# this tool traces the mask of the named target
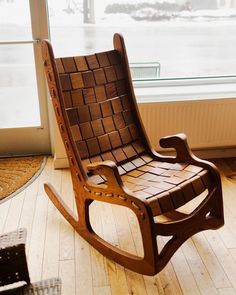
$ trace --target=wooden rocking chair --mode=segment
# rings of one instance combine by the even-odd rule
[[[221,182],[219,174],[215,166],[194,156],[189,149],[184,133],[160,139],[160,145],[165,148],[173,147],[176,151],[176,157],[163,156],[155,152],[151,147],[140,118],[131,78],[124,40],[119,34],[114,34],[114,50],[89,55],[59,58],[54,58],[53,50],[48,40],[42,41],[42,52],[47,80],[54,107],[57,120],[69,161],[78,214],[78,219],[67,206],[51,184],[45,184],[45,190],[56,207],[81,236],[105,256],[133,271],[147,275],[153,275],[161,271],[184,241],[199,231],[210,229],[216,229],[222,226],[224,222]],[[127,207],[135,213],[139,223],[143,244],[144,256],[140,257],[126,252],[110,244],[95,233],[92,228],[89,217],[89,206],[93,200],[115,204]],[[206,198],[188,214],[176,210],[204,192],[207,191]],[[160,252],[157,246],[157,235],[171,237]],[[165,215],[169,218],[165,223],[157,220],[159,215]]]

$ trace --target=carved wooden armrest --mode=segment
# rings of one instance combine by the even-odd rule
[[[217,167],[212,163],[201,159],[200,159],[196,156],[193,154],[188,145],[187,140],[187,135],[181,133],[171,136],[164,137],[160,139],[160,143],[161,147],[166,148],[175,148],[177,154],[176,157],[171,157],[177,162],[184,162],[200,166],[211,171],[211,172],[219,181],[220,177]]]
[[[88,186],[93,189],[99,189],[99,191],[103,192],[103,191],[109,194],[110,192],[118,195],[122,199],[129,199],[129,201],[135,208],[134,204],[138,204],[137,207],[144,207],[148,206],[145,198],[142,198],[142,197],[135,194],[126,187],[121,178],[116,164],[112,161],[106,161],[102,162],[96,162],[88,165],[87,167],[88,171],[92,172],[92,174],[97,175],[103,175],[106,177],[107,181],[107,188],[101,187],[97,186],[99,185],[94,185],[88,182],[87,183]]]
[[[160,146],[164,148],[174,148],[176,151],[176,156],[174,159],[178,162],[186,162],[194,164],[200,164],[201,160],[196,157],[191,151],[189,147],[187,142],[187,138],[185,134],[180,133],[180,134],[173,135],[171,136],[167,136],[160,139]]]
[[[118,187],[116,186],[121,187],[124,185],[122,180],[119,174],[119,172],[116,164],[112,161],[106,160],[108,161],[99,162],[95,162],[91,164],[87,165],[87,167],[88,171],[95,175],[103,175],[106,177],[108,186],[111,188],[112,187],[116,188]]]

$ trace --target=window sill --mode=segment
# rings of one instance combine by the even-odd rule
[[[234,77],[232,78],[201,79],[191,80],[192,79],[184,80],[165,80],[145,82],[134,82],[134,88],[136,96],[138,103],[162,102],[175,101],[182,101],[218,99],[236,98],[236,78]]]

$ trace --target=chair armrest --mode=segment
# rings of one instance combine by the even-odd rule
[[[191,151],[189,147],[187,142],[187,138],[185,134],[180,133],[180,134],[173,135],[171,136],[167,136],[160,139],[160,146],[164,148],[174,148],[176,151],[176,156],[175,158],[174,156],[175,161],[180,162],[186,162],[194,164],[198,164],[202,161],[196,157]],[[169,157],[172,158],[174,158],[173,157]]]
[[[91,164],[87,165],[87,167],[88,171],[95,175],[103,175],[106,177],[108,185],[110,188],[115,187],[121,187],[124,185],[119,173],[117,166],[113,161],[104,161],[102,162],[95,162]]]
[[[136,201],[141,202],[147,204],[146,199],[133,193],[133,192],[126,187],[122,180],[120,175],[116,164],[112,161],[105,161],[103,162],[96,162],[88,165],[87,167],[88,171],[92,172],[92,174],[97,175],[103,175],[106,177],[107,181],[107,187],[105,188],[104,186],[100,185],[91,184],[90,182],[87,182],[87,185],[96,190],[97,189],[101,191],[108,192],[113,192],[114,194],[121,195],[125,195],[125,198],[128,198],[131,202]]]
[[[107,180],[107,186],[102,185],[98,185],[92,184],[88,182],[86,183],[86,187],[91,194],[91,199],[97,199],[116,204],[128,207],[135,212],[135,214],[143,219],[145,215],[150,217],[148,218],[153,221],[152,213],[148,203],[145,198],[134,193],[126,187],[121,178],[116,164],[112,161],[106,161],[102,162],[96,162],[88,165],[87,169],[95,175],[104,175]]]
[[[184,134],[176,134],[176,135],[164,137],[160,139],[160,143],[161,147],[166,148],[175,148],[176,152],[176,157],[166,157],[166,159],[172,159],[173,162],[183,162],[195,165],[197,165],[209,170],[214,176],[218,181],[220,184],[220,175],[218,170],[216,166],[212,163],[201,159],[194,155],[190,149],[187,142],[187,136]]]

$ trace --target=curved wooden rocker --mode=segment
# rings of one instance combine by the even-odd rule
[[[120,34],[114,34],[114,49],[109,51],[86,56],[55,58],[49,41],[45,40],[42,43],[43,60],[49,88],[53,103],[58,124],[66,150],[69,161],[78,214],[78,219],[66,205],[63,200],[50,184],[45,184],[45,190],[56,207],[80,235],[104,255],[127,268],[139,273],[147,275],[153,275],[161,271],[184,241],[199,231],[219,228],[224,224],[221,182],[219,174],[215,166],[194,156],[190,151],[184,133],[160,139],[160,146],[167,148],[172,147],[176,149],[176,157],[165,157],[158,154],[152,149],[141,121],[133,88],[124,41]],[[90,224],[89,215],[89,206],[93,200],[116,204],[130,208],[135,214],[139,223],[143,243],[144,257],[139,257],[121,250],[105,241],[94,232]],[[207,189],[208,193],[202,202],[188,214],[181,213],[177,210]],[[171,237],[160,252],[158,249],[156,239],[158,235]],[[166,222],[157,221],[155,217],[163,214],[173,219]]]

